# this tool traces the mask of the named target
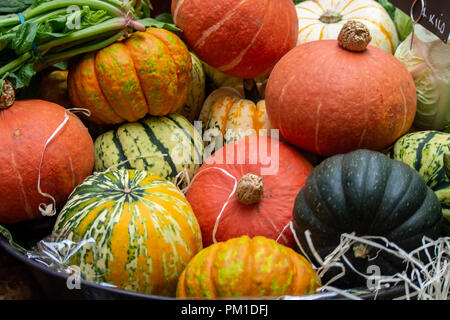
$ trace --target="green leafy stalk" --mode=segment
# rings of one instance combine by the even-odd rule
[[[147,26],[155,26],[165,28],[175,32],[180,31],[175,26],[165,23],[150,19],[151,4],[149,0],[16,0],[4,4],[0,3],[0,12],[22,12],[25,21],[23,24],[16,13],[0,16],[0,78],[8,78],[17,89],[27,86],[37,70],[44,66],[63,61],[76,55],[100,49],[112,43],[132,30],[144,31]],[[143,22],[136,21],[139,17]]]
[[[43,3],[35,7],[31,7],[24,11],[23,14],[25,21],[27,21],[35,17],[58,9],[67,8],[71,6],[87,6],[92,9],[97,10],[103,10],[108,13],[112,17],[124,16],[123,5],[118,1],[116,6],[109,4],[114,0],[108,0],[108,2],[100,0],[54,0],[52,1]],[[18,15],[15,14],[6,16],[0,20],[0,28],[8,27],[14,25],[20,24],[21,23],[20,19]]]
[[[96,41],[92,44],[83,46],[59,53],[46,56],[46,64],[53,65],[57,63],[78,55],[98,50],[110,45],[115,42],[126,34],[126,31],[123,30],[100,42]],[[35,69],[38,71],[46,67],[40,63]]]
[[[4,226],[0,225],[0,235],[1,235],[6,238],[6,239],[12,247],[18,251],[23,254],[26,254],[28,251],[24,248],[15,242],[14,242],[13,238],[11,234]]]

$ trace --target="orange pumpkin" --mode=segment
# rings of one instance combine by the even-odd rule
[[[181,108],[185,103],[191,79],[192,61],[188,50],[184,43],[174,34],[166,30],[157,28],[150,28],[145,32],[136,32],[122,42],[117,42],[97,52],[88,54],[81,59],[70,71],[68,81],[69,93],[72,103],[76,106],[90,109],[91,113],[90,119],[97,123],[115,124],[125,122],[135,122],[148,114],[160,116],[170,114]]]
[[[325,156],[341,153],[363,148],[375,150],[382,150],[408,131],[412,124],[415,115],[417,102],[414,81],[406,67],[392,55],[378,48],[370,46],[364,47],[371,40],[365,28],[366,40],[364,44],[357,42],[363,38],[354,37],[359,28],[364,28],[360,22],[348,23],[341,31],[340,40],[326,40],[310,42],[297,47],[284,56],[275,67],[269,78],[266,89],[266,106],[269,119],[273,127],[280,129],[280,134],[291,143],[303,149]]]
[[[269,238],[276,239],[280,236],[279,242],[295,249],[295,242],[289,229],[282,233],[283,229],[292,219],[292,212],[296,195],[305,182],[313,167],[296,149],[275,139],[264,136],[249,136],[228,144],[214,153],[200,168],[186,193],[187,198],[192,207],[200,225],[204,247],[208,246],[217,241],[223,241],[244,235],[252,236],[264,236]],[[229,197],[236,186],[236,191],[228,201]]]
[[[67,122],[48,144],[44,154],[41,170],[40,185],[42,192],[49,194],[55,198],[57,206],[62,206],[74,188],[93,172],[94,160],[94,145],[87,129],[77,117],[59,105],[41,100],[24,100],[6,104],[0,103],[0,223],[11,223],[43,217],[38,209],[41,203],[48,204],[52,201],[38,193],[38,171],[45,145],[48,140],[65,119],[65,112],[69,115]]]
[[[183,30],[183,36],[186,41],[202,61],[224,73],[241,78],[257,78],[267,76],[277,61],[286,53],[296,45],[298,28],[298,20],[293,0],[250,0],[246,1],[236,0],[173,0],[172,5],[172,13],[175,24]]]
[[[305,258],[289,248],[282,246],[275,241],[264,237],[255,237],[251,239],[247,236],[238,237],[224,242],[220,242],[202,250],[191,260],[179,278],[177,289],[177,298],[198,298],[241,297],[263,296],[272,297],[284,295],[297,295],[312,294],[320,285],[320,280],[310,264]]]

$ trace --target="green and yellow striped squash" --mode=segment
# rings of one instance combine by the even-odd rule
[[[190,52],[192,60],[192,80],[188,91],[185,105],[180,109],[176,112],[186,117],[189,121],[193,122],[197,119],[203,104],[205,97],[205,75],[202,63],[198,57],[194,53]]]
[[[164,117],[148,117],[138,122],[124,124],[99,136],[95,141],[95,171],[114,170],[122,168],[130,169],[147,170],[164,178],[173,181],[179,173],[185,170],[191,179],[200,166],[202,161],[203,146],[201,136],[190,122],[180,114],[172,114]]]
[[[147,171],[133,170],[120,170],[91,175],[74,190],[58,217],[52,233],[52,238],[56,241],[68,240],[77,243],[87,241],[70,259],[69,263],[79,267],[83,279],[94,282],[105,282],[116,286],[121,289],[142,293],[167,296],[175,296],[177,281],[181,273],[192,257],[202,249],[202,243],[200,229],[191,207],[180,190],[172,183]]]
[[[395,144],[391,152],[391,158],[402,161],[418,171],[423,177],[429,186],[436,194],[441,204],[443,214],[446,219],[446,229],[450,230],[450,180],[446,174],[444,164],[444,154],[449,151],[450,138],[450,134],[438,131],[430,130],[432,131],[421,131],[408,134],[400,138]]]
[[[189,263],[179,279],[177,290],[177,298],[203,298],[267,296],[294,295],[301,295],[314,293],[316,288],[320,286],[320,279],[311,265],[305,258],[293,250],[278,243],[274,240],[259,236],[253,237],[244,236],[216,243],[200,251]]]

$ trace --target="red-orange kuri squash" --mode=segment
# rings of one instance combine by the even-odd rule
[[[40,100],[26,100],[13,102],[11,86],[5,84],[0,106],[0,223],[11,223],[38,218],[42,216],[39,210],[40,203],[51,204],[51,200],[41,195],[38,191],[38,180],[39,168],[45,144],[49,140],[44,155],[40,175],[40,187],[42,192],[51,195],[55,200],[58,207],[63,205],[74,188],[93,172],[94,160],[94,147],[92,139],[86,128],[76,116],[57,104]],[[65,119],[67,113],[68,117],[67,122],[50,141],[50,138]],[[6,95],[10,95],[9,99],[5,99]]]
[[[289,229],[282,233],[283,228],[292,220],[292,211],[296,194],[305,182],[313,167],[302,155],[299,151],[280,141],[264,136],[250,136],[228,144],[217,151],[201,166],[187,192],[186,196],[192,207],[200,225],[204,247],[208,246],[217,241],[223,241],[244,235],[252,236],[264,236],[275,240],[281,235],[279,243],[295,248],[295,244]],[[227,200],[235,187],[235,192],[232,197]]]
[[[267,76],[275,64],[282,56],[297,44],[298,20],[293,0],[191,0],[187,1],[181,0],[173,0],[172,5],[172,14],[176,25],[182,29],[184,39],[200,58],[208,64],[227,74],[242,78],[257,78]]]
[[[266,106],[269,119],[274,128],[279,128],[282,136],[291,143],[299,147],[324,156],[347,152],[362,148],[376,150],[382,150],[408,131],[412,124],[415,115],[417,102],[414,81],[406,67],[392,55],[376,47],[366,46],[370,39],[368,32],[361,23],[353,21],[342,28],[340,40],[326,40],[310,42],[297,47],[284,56],[275,67],[269,78],[266,89]]]

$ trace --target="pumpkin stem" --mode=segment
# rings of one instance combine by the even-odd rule
[[[444,155],[444,165],[446,174],[448,179],[450,179],[450,145],[450,143],[448,147],[449,149]]]
[[[15,93],[14,88],[11,82],[7,80],[4,80],[1,87],[0,85],[1,96],[0,94],[0,110],[2,109],[6,109],[13,105],[15,101]]]
[[[256,104],[261,100],[262,100],[260,93],[259,93],[257,85],[254,79],[245,79],[243,82],[243,86],[244,90],[245,98],[252,101]]]
[[[236,194],[238,201],[244,204],[251,205],[259,202],[263,197],[263,181],[262,177],[249,173],[241,178],[238,183]]]
[[[340,22],[342,19],[342,15],[338,12],[333,10],[329,10],[329,9],[323,13],[319,19],[322,22],[327,24],[331,24]]]
[[[358,21],[351,20],[346,23],[342,28],[339,34],[338,39],[338,44],[343,48],[350,51],[360,52],[365,51],[367,47],[371,40],[371,36],[368,28],[362,23]]]

